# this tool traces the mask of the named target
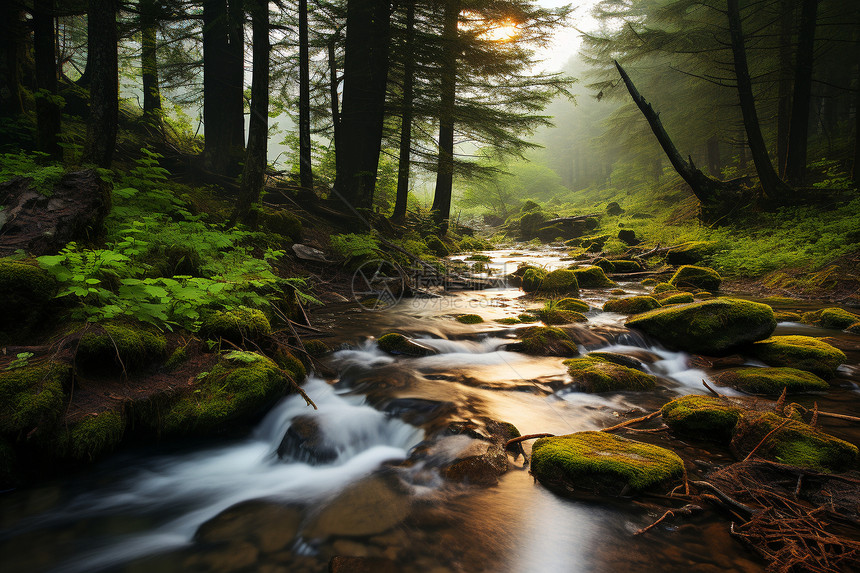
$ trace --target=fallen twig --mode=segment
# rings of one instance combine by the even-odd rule
[[[506,450],[511,446],[516,444],[527,440],[540,438],[547,437],[553,437],[556,435],[549,433],[541,433],[537,434],[531,434],[517,437],[507,441],[505,445]]]
[[[645,416],[637,418],[628,420],[612,426],[604,428],[599,431],[606,432],[611,431],[625,427],[632,424],[649,420],[655,417],[663,411],[659,409]]]

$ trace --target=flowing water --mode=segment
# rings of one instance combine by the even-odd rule
[[[325,359],[325,377],[311,376],[304,389],[320,408],[314,412],[297,396],[285,398],[266,415],[248,438],[227,442],[192,443],[124,452],[76,476],[0,495],[0,550],[3,571],[263,571],[322,572],[333,555],[386,557],[402,572],[612,572],[627,568],[646,571],[762,571],[761,560],[730,536],[725,516],[707,512],[669,522],[643,537],[632,536],[666,509],[649,498],[570,500],[558,497],[533,481],[520,455],[495,485],[468,485],[443,478],[444,468],[482,443],[468,432],[450,432],[451,427],[486,428],[489,421],[511,422],[522,434],[546,432],[562,434],[614,425],[623,414],[652,411],[679,394],[703,393],[702,383],[712,372],[690,365],[689,355],[666,350],[622,328],[624,316],[597,311],[609,294],[606,290],[583,291],[582,298],[593,305],[579,337],[582,351],[605,350],[636,356],[660,380],[656,391],[593,395],[575,391],[560,358],[535,357],[505,350],[519,327],[505,327],[491,320],[516,315],[530,306],[516,289],[497,288],[437,298],[405,300],[384,312],[366,312],[346,304],[315,315],[316,323],[337,325],[334,343],[343,347]],[[802,404],[857,415],[860,351],[853,349],[829,393],[796,399]],[[732,460],[726,448],[674,441],[663,433],[640,438],[678,450],[693,478]],[[395,327],[438,353],[423,357],[390,356],[379,351],[373,337]],[[558,267],[565,263],[553,252],[523,256],[494,250],[490,266],[499,269],[520,259]],[[780,324],[777,334],[846,335],[796,324]],[[827,421],[826,429],[857,444],[860,437],[847,423]],[[472,326],[458,324],[451,316],[466,312],[482,314],[489,322]],[[621,284],[629,294],[644,291],[638,284]],[[313,448],[303,447],[301,437],[312,436]]]

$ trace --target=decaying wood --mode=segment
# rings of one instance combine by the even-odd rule
[[[733,498],[709,482],[703,481],[691,481],[690,483],[700,489],[705,489],[713,493],[720,502],[738,514],[750,517],[759,511],[748,506]]]
[[[638,530],[634,533],[634,536],[642,535],[659,524],[668,517],[678,514],[689,515],[693,513],[693,511],[701,510],[701,507],[693,504],[689,504],[677,509],[667,510],[663,515],[654,522],[646,527]]]
[[[505,445],[506,450],[511,446],[522,442],[528,440],[546,437],[553,437],[556,435],[549,433],[540,433],[538,434],[531,434],[517,437],[507,441]]]
[[[600,212],[595,214],[591,214],[575,216],[563,217],[556,218],[546,221],[543,225],[550,225],[555,223],[568,222],[581,222],[590,219],[599,217],[601,216]]]

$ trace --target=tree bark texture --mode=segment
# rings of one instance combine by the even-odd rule
[[[161,127],[161,111],[162,107],[160,94],[156,28],[157,22],[157,0],[142,0],[140,6],[141,35],[142,53],[141,60],[143,99],[143,110],[144,120],[160,131]]]
[[[341,148],[341,123],[339,107],[339,96],[338,92],[339,82],[337,72],[337,64],[336,51],[337,35],[333,35],[329,40],[327,45],[329,68],[329,81],[330,99],[331,115],[333,127],[333,134],[335,150],[335,169],[336,173],[340,172],[337,159]]]
[[[441,76],[441,99],[440,106],[437,178],[432,208],[434,220],[440,235],[447,233],[453,189],[454,155],[454,140],[457,60],[458,50],[458,26],[460,7],[460,0],[446,0],[443,24],[443,48]]]
[[[343,102],[341,112],[341,140],[337,152],[338,170],[334,190],[351,209],[372,207],[382,138],[388,66],[388,52],[390,32],[390,0],[350,0],[347,7],[346,45],[345,49]]]
[[[404,48],[404,59],[402,104],[397,186],[395,206],[392,219],[396,221],[402,220],[406,217],[410,177],[411,139],[413,112],[414,58],[415,24],[415,0],[407,0],[406,29]]]
[[[23,23],[21,19],[21,9],[12,3],[4,3],[0,16],[2,20],[0,24],[0,50],[3,50],[0,54],[0,116],[14,116],[24,112],[21,87],[22,69],[20,57],[25,36]]]
[[[707,148],[708,166],[711,177],[720,177],[721,173],[721,165],[720,156],[719,139],[715,136],[713,136],[707,140]]]
[[[795,0],[782,0],[781,5],[779,48],[779,72],[777,104],[777,165],[779,177],[785,177],[785,172],[790,124],[792,79],[792,33],[793,29]]]
[[[37,127],[37,141],[39,149],[56,159],[62,158],[62,154],[58,138],[61,126],[61,110],[56,100],[58,88],[54,38],[54,0],[34,0],[33,19],[35,71]]]
[[[93,163],[104,168],[109,168],[115,148],[118,125],[118,39],[116,19],[117,0],[89,0],[88,25],[88,49],[91,53],[90,64],[92,68],[89,104],[90,112],[83,155],[83,163]]]
[[[299,58],[300,86],[299,109],[299,159],[300,185],[304,190],[313,192],[313,179],[311,159],[310,91],[308,31],[308,23],[307,0],[299,0],[298,4],[299,16]]]
[[[803,0],[801,11],[801,19],[798,37],[798,44],[792,101],[791,116],[785,174],[788,181],[795,185],[803,185],[806,174],[807,150],[811,99],[814,46],[818,0]]]

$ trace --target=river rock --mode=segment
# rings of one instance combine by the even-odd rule
[[[650,296],[635,296],[619,299],[610,299],[604,304],[603,309],[606,312],[613,312],[623,314],[636,314],[658,308],[662,305],[656,299]]]
[[[843,330],[860,321],[860,315],[853,314],[843,309],[836,307],[832,307],[804,313],[801,318],[801,322],[829,329]]]
[[[417,398],[395,398],[377,406],[376,407],[390,416],[398,417],[410,424],[420,426],[443,415],[455,411],[455,404],[451,402],[447,402]]]
[[[545,327],[536,326],[527,328],[521,331],[521,342],[508,345],[509,350],[517,351],[532,355],[543,356],[555,356],[568,357],[577,356],[579,352],[576,344],[566,332],[558,328],[549,326]]]
[[[537,290],[541,292],[567,294],[577,296],[579,291],[579,285],[576,274],[572,271],[565,269],[557,269],[547,274],[541,282]]]
[[[659,304],[662,306],[667,306],[677,304],[693,303],[695,299],[693,294],[685,292],[680,292],[675,294],[669,293],[663,293],[669,295],[660,299]]]
[[[383,476],[374,475],[361,481],[340,494],[330,502],[312,519],[302,533],[305,539],[319,539],[331,536],[360,537],[380,534],[396,526],[410,513],[411,500],[408,495],[395,490]]]
[[[718,356],[727,354],[734,349],[769,336],[776,326],[773,310],[767,305],[738,299],[719,298],[711,300],[662,308],[639,314],[627,319],[625,326],[640,330],[675,348],[693,353]]]
[[[441,474],[448,480],[477,485],[491,486],[497,483],[500,476],[508,471],[508,458],[505,446],[507,441],[520,436],[519,432],[516,427],[509,423],[486,420],[481,432],[465,427],[465,435],[470,435],[475,439],[466,450],[460,452],[455,460],[441,469]],[[452,425],[447,430],[452,431]]]
[[[716,252],[718,246],[716,242],[702,241],[694,241],[681,244],[669,251],[666,256],[666,261],[672,265],[692,265],[700,262],[706,257]]]
[[[684,265],[679,268],[669,281],[669,284],[678,287],[684,287],[709,291],[714,291],[718,290],[721,283],[721,277],[717,271],[707,267],[701,267],[688,265]]]
[[[591,265],[579,268],[572,269],[581,288],[602,288],[616,285],[616,283],[608,278],[600,267]]]
[[[51,273],[43,269],[34,261],[21,261],[3,258],[0,262],[0,344],[11,342],[20,344],[19,338],[39,328],[44,318],[48,316],[58,289],[58,284]]]
[[[749,350],[752,355],[769,365],[777,367],[789,367],[807,371],[826,379],[833,377],[838,367],[847,361],[847,357],[842,351],[823,341],[812,337],[797,335],[788,336],[773,336],[752,345]]]
[[[395,562],[387,558],[380,557],[334,556],[329,563],[329,573],[398,573],[399,570]]]
[[[303,462],[315,465],[330,463],[337,458],[338,452],[334,447],[326,443],[325,436],[316,419],[308,415],[298,415],[292,422],[285,434],[277,450],[278,457],[286,460]]]
[[[292,543],[296,537],[302,520],[302,509],[259,500],[254,500],[237,504],[225,510],[215,517],[203,523],[194,536],[196,542],[210,544],[218,544],[244,540],[252,542],[264,552],[269,553],[283,549]]]
[[[593,393],[628,390],[650,390],[656,386],[656,377],[636,369],[620,364],[611,357],[595,353],[596,354],[565,361],[569,374],[573,380],[584,392]]]
[[[569,311],[573,311],[581,313],[587,312],[591,308],[589,304],[582,300],[577,298],[564,298],[556,301],[555,307],[561,310]]]
[[[636,492],[653,488],[669,483],[683,474],[683,462],[674,452],[660,447],[642,443],[604,432],[589,431],[554,437],[542,438],[535,442],[532,449],[531,472],[542,484],[565,495],[579,492],[594,492],[602,494],[617,495],[632,491]]]
[[[794,394],[812,391],[825,391],[829,389],[829,385],[819,377],[809,372],[792,368],[759,368],[753,367],[724,371],[714,377],[714,381],[721,386],[728,386],[748,393],[779,396],[784,389],[789,394]]]
[[[435,350],[429,347],[423,345],[399,333],[389,333],[380,337],[377,342],[379,348],[384,352],[395,355],[420,356],[425,356],[437,353]]]
[[[673,400],[664,405],[661,411],[662,419],[671,430],[677,434],[702,439],[728,442],[743,410],[727,399],[709,396],[693,395],[687,395]]]

